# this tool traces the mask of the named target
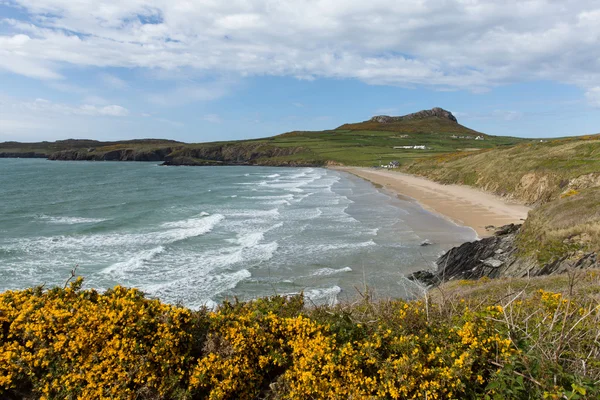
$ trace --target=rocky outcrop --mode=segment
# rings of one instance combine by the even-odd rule
[[[0,158],[47,158],[48,156],[47,154],[35,152],[0,152]]]
[[[124,149],[105,151],[99,151],[91,148],[89,149],[65,150],[54,153],[49,156],[48,159],[53,160],[58,160],[97,161],[164,161],[168,155],[172,152],[172,148],[163,148],[147,150],[143,149]]]
[[[369,122],[375,122],[384,124],[396,122],[404,120],[422,119],[435,117],[449,120],[454,122],[458,122],[455,116],[450,112],[441,108],[437,107],[430,110],[424,110],[414,113],[403,116],[394,117],[382,115],[373,117]]]
[[[282,147],[274,146],[264,142],[242,142],[236,143],[197,145],[187,145],[163,147],[152,147],[148,146],[115,148],[114,146],[78,148],[56,151],[49,154],[30,152],[0,152],[0,157],[46,158],[50,160],[73,161],[140,161],[163,162],[163,165],[185,165],[196,166],[219,165],[254,165],[299,167],[312,166],[323,166],[327,162],[316,159],[312,160],[306,158],[306,149],[299,147]]]
[[[453,280],[470,280],[482,278],[517,277],[538,276],[564,272],[571,268],[583,269],[600,267],[598,254],[591,252],[574,257],[570,254],[545,265],[539,265],[534,259],[518,257],[516,242],[521,225],[511,224],[498,229],[494,236],[476,241],[465,243],[448,251],[437,260],[437,270],[433,271],[424,270],[412,274],[409,279],[419,281],[430,286]]]
[[[321,166],[325,163],[317,160],[304,160],[304,157],[290,158],[306,151],[303,147],[281,147],[266,145],[263,143],[242,143],[240,144],[227,144],[185,148],[174,152],[165,159],[164,165],[248,165],[281,166],[299,167],[304,166]]]

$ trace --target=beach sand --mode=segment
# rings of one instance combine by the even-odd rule
[[[415,200],[428,210],[443,215],[458,224],[470,227],[476,231],[480,238],[492,236],[494,229],[486,229],[487,225],[497,227],[512,223],[522,223],[531,208],[520,204],[512,203],[500,197],[471,187],[460,185],[443,185],[424,178],[393,171],[356,167],[334,167],[335,170],[347,172],[368,180],[388,190]]]

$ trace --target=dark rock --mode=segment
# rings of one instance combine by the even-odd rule
[[[403,116],[394,117],[382,115],[373,117],[370,121],[375,122],[386,124],[400,121],[404,120],[421,119],[435,117],[449,120],[454,122],[458,122],[455,116],[450,112],[438,107],[436,107],[430,110],[424,110],[414,113]]]
[[[434,244],[428,239],[427,239],[422,242],[421,242],[420,246],[428,246]]]
[[[431,286],[438,283],[437,280],[437,276],[435,272],[430,270],[422,270],[413,273],[406,278],[412,281],[417,281],[427,286]]]
[[[0,158],[47,158],[48,156],[47,154],[34,152],[0,152]]]
[[[458,279],[478,279],[484,277],[496,278],[501,277],[515,277],[538,276],[565,272],[570,269],[600,268],[598,253],[588,253],[574,257],[570,255],[563,257],[545,265],[538,265],[535,259],[518,256],[516,242],[521,225],[512,224],[498,228],[494,236],[476,241],[465,243],[448,251],[437,260],[437,271],[433,273],[427,270],[412,274],[416,279],[430,285]]]

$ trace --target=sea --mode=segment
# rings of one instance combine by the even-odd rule
[[[438,256],[451,247],[476,238],[475,232],[422,208],[414,201],[385,191],[362,179],[341,171],[319,168],[283,168],[240,166],[218,167],[167,167],[145,162],[72,162],[35,159],[0,159],[0,292],[42,285],[46,287],[63,286],[73,271],[84,278],[84,287],[102,290],[118,285],[139,288],[150,297],[196,309],[203,306],[214,307],[224,300],[250,300],[262,296],[303,294],[309,304],[333,304],[340,301],[353,301],[368,292],[376,298],[411,297],[418,291],[405,277],[416,270],[432,267]],[[433,244],[421,246],[426,240]]]

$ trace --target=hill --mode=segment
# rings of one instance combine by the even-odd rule
[[[57,160],[86,160],[161,161],[174,165],[212,165],[233,164],[303,166],[337,164],[371,166],[397,161],[403,164],[417,159],[460,151],[473,151],[517,144],[524,140],[516,138],[489,136],[460,125],[451,113],[439,108],[435,108],[400,117],[379,116],[365,122],[345,125],[333,130],[310,132],[291,132],[268,138],[252,140],[191,144],[172,141],[147,139],[134,141],[110,142],[101,142],[86,140],[72,140],[55,142],[27,143],[6,142],[0,144],[0,157],[45,157]]]
[[[469,153],[458,153],[414,161],[404,166],[403,171],[444,183],[471,185],[507,198],[535,206],[521,228],[513,233],[472,244],[463,245],[445,258],[438,261],[439,271],[447,280],[454,277],[503,276],[524,276],[556,273],[573,267],[584,268],[598,266],[600,247],[600,134],[581,137],[524,143],[508,148],[498,148]]]

